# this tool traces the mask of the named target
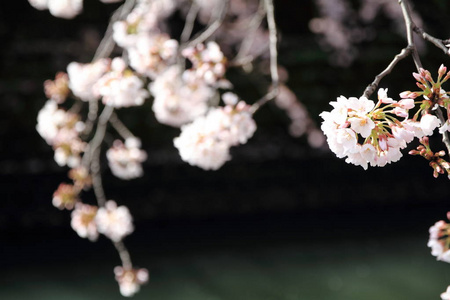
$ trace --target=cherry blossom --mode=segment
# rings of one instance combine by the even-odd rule
[[[211,41],[206,44],[199,44],[193,47],[183,49],[182,54],[191,61],[192,67],[190,71],[192,76],[205,82],[210,85],[229,86],[229,83],[223,79],[226,69],[226,58],[220,49],[220,46],[215,42]]]
[[[449,242],[448,238],[450,230],[450,225],[442,220],[435,223],[429,230],[430,235],[429,240],[427,246],[431,248],[431,254],[437,257],[437,261],[438,260],[444,261],[450,263],[450,251]]]
[[[187,82],[182,75],[182,71],[179,66],[173,65],[160,75],[149,85],[149,89],[154,98],[152,108],[155,114],[156,119],[161,123],[172,126],[177,127],[190,122],[196,118],[205,114],[208,108],[208,101],[215,95],[215,90],[201,81],[193,82]]]
[[[119,284],[120,292],[122,296],[129,297],[133,296],[135,294],[140,290],[140,286],[148,282],[149,275],[147,270],[142,268],[140,269],[126,269],[120,266],[114,267],[115,278]]]
[[[55,80],[46,80],[44,83],[44,87],[45,93],[48,98],[53,100],[57,103],[60,104],[64,102],[68,96],[70,92],[68,85],[69,78],[68,77],[67,73],[62,72],[58,72],[55,77]]]
[[[157,75],[164,71],[167,67],[175,62],[175,60],[178,48],[178,42],[175,40],[164,34],[155,34],[151,35],[147,35],[137,38],[132,47],[128,47],[129,54],[130,66],[139,73],[147,76],[152,79],[155,79]]]
[[[144,89],[142,80],[131,71],[126,65],[122,58],[116,57],[111,61],[111,70],[103,75],[96,83],[93,88],[95,92],[102,96],[102,100],[104,104],[118,108],[142,105],[148,96],[148,92]]]
[[[99,234],[97,230],[97,226],[95,222],[95,218],[98,208],[95,206],[80,203],[76,203],[75,208],[71,214],[71,226],[78,235],[83,238],[87,238],[91,241],[96,241]]]
[[[79,200],[78,196],[79,192],[79,191],[75,186],[71,184],[61,183],[58,187],[56,191],[54,192],[53,197],[52,204],[56,207],[60,209],[66,209],[71,210]]]
[[[127,207],[123,206],[117,206],[116,201],[110,200],[106,202],[105,206],[99,208],[95,217],[95,222],[99,233],[103,234],[110,239],[115,242],[122,240],[126,236],[133,232],[134,228],[132,222],[132,217]]]
[[[79,119],[78,115],[60,109],[55,101],[50,99],[46,102],[44,106],[39,112],[37,118],[37,124],[36,129],[40,135],[44,138],[49,145],[54,145],[54,144],[66,139],[64,136],[70,131],[76,132],[75,135],[83,129],[84,125]]]
[[[83,64],[75,62],[71,62],[67,67],[67,71],[69,78],[69,87],[74,95],[85,101],[95,100],[99,98],[99,94],[94,92],[93,88],[96,83],[103,75],[109,68],[110,64],[110,59],[100,59],[95,62],[86,64]]]
[[[450,300],[450,286],[448,286],[446,292],[442,293],[440,296],[442,300]]]
[[[53,16],[68,19],[72,19],[82,11],[83,5],[83,0],[29,0],[30,4],[37,9],[42,10],[48,9]]]
[[[139,177],[143,174],[142,163],[147,157],[146,152],[140,149],[140,143],[139,139],[135,138],[127,138],[124,145],[120,140],[115,140],[113,146],[108,150],[106,154],[108,160],[109,166],[112,172],[116,177],[127,180]]]
[[[415,106],[409,101],[397,102],[387,96],[387,89],[380,89],[378,93],[378,104],[364,97],[357,98],[353,97],[348,98],[341,96],[334,102],[329,103],[335,108],[330,112],[324,112],[319,115],[324,119],[321,128],[326,136],[330,149],[340,158],[347,157],[346,162],[367,168],[369,164],[373,166],[383,166],[389,163],[398,161],[402,156],[401,150],[415,137],[419,137],[428,132],[434,124],[435,119],[423,121],[424,124],[412,120],[394,121],[394,116],[407,118],[409,109]],[[428,130],[423,134],[423,128]],[[400,114],[398,109],[402,110]]]
[[[221,167],[226,161],[230,159],[229,150],[230,147],[246,143],[256,130],[256,125],[249,110],[250,107],[242,101],[238,101],[237,96],[231,93],[227,93],[222,96],[225,103],[225,107],[211,108],[205,116],[199,117],[189,124],[182,126],[180,136],[174,139],[174,145],[178,149],[182,159],[192,165],[197,166],[206,170],[215,170]]]

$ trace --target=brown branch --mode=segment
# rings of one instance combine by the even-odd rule
[[[414,41],[413,30],[416,26],[412,19],[411,14],[410,8],[408,4],[408,0],[399,0],[399,3],[401,7],[403,16],[405,23],[407,34],[408,47],[411,47],[411,53],[417,70],[419,71],[422,67],[422,66],[419,55],[418,55],[416,46]]]
[[[438,48],[442,50],[446,55],[450,55],[449,48],[446,47],[446,44],[448,44],[448,40],[444,40],[436,38],[427,33],[421,28],[417,26],[416,25],[413,29],[414,32],[424,39],[424,40],[429,42],[436,46]]]
[[[397,63],[406,57],[410,54],[413,48],[409,46],[405,47],[400,53],[396,55],[389,65],[379,74],[375,76],[375,80],[370,84],[367,86],[363,94],[364,97],[369,98],[374,92],[378,87],[380,81],[387,75],[392,72],[392,71]]]

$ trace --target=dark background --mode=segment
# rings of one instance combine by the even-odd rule
[[[142,140],[149,157],[143,177],[132,181],[122,181],[113,177],[105,167],[104,176],[107,197],[129,207],[135,221],[136,232],[125,240],[135,264],[150,269],[151,281],[136,298],[143,299],[424,299],[438,298],[450,282],[448,266],[432,257],[426,245],[429,227],[444,217],[450,208],[447,176],[434,179],[425,159],[406,155],[399,163],[365,171],[336,158],[325,149],[311,149],[303,138],[292,138],[288,132],[289,119],[271,103],[256,114],[259,130],[247,144],[232,150],[233,159],[217,172],[204,171],[182,162],[171,142],[180,131],[156,123],[151,112],[151,103],[147,102],[142,108],[120,110],[121,118]],[[37,113],[46,101],[41,84],[73,61],[87,62],[91,59],[110,14],[117,5],[107,5],[91,0],[86,0],[84,13],[73,20],[62,20],[33,9],[25,0],[0,5],[0,35],[2,39],[0,70],[0,281],[0,299],[79,299],[120,298],[111,269],[120,263],[112,245],[103,237],[96,244],[79,238],[70,227],[70,212],[58,210],[51,205],[52,194],[60,182],[68,181],[65,168],[59,168],[53,160],[52,150],[35,131]],[[373,40],[358,45],[360,56],[347,68],[330,66],[328,54],[319,47],[317,39],[308,29],[308,21],[317,14],[312,1],[275,1],[276,15],[282,36],[280,44],[280,61],[290,73],[288,84],[307,107],[315,121],[319,124],[319,112],[330,109],[328,103],[340,95],[357,96],[405,45],[405,40],[393,31],[391,21],[381,13],[373,24],[377,34]],[[450,37],[447,21],[449,6],[445,1],[414,2],[430,33],[443,38]],[[381,83],[394,95],[414,87],[412,62],[408,57]],[[428,46],[422,54],[423,63],[434,74],[441,63],[449,61],[438,49]],[[254,87],[237,84],[237,89],[251,100],[259,97]],[[88,202],[94,199],[89,191],[82,198]]]

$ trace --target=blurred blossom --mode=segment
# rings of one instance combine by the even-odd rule
[[[246,143],[249,138],[252,137],[256,129],[256,125],[249,110],[250,107],[243,101],[238,101],[237,96],[231,93],[227,93],[223,95],[223,99],[226,105],[225,107],[214,108],[210,109],[206,115],[196,118],[192,123],[182,126],[180,136],[174,139],[174,145],[178,149],[182,159],[192,165],[197,166],[206,170],[215,170],[221,167],[226,161],[230,159],[229,150],[230,147]]]
[[[74,95],[80,98],[81,100],[86,101],[94,100],[99,98],[99,95],[95,93],[93,88],[96,83],[103,75],[109,68],[110,64],[110,59],[100,59],[95,62],[86,64],[76,63],[78,62],[71,62],[67,67],[67,71],[69,78],[69,87]]]
[[[147,270],[142,268],[140,269],[125,269],[120,266],[114,267],[115,278],[119,284],[120,292],[123,296],[128,297],[132,296],[140,290],[140,286],[148,282],[149,275]]]
[[[106,154],[108,160],[109,166],[112,172],[116,177],[127,180],[139,177],[143,175],[142,163],[147,157],[146,152],[140,149],[140,143],[139,139],[135,138],[128,138],[124,144],[119,140],[114,141],[113,147],[109,148]]]
[[[57,103],[59,104],[63,103],[66,99],[70,91],[68,87],[68,83],[69,79],[67,74],[63,72],[58,72],[55,77],[55,80],[46,80],[44,83],[44,87],[45,93],[48,98],[53,100]]]
[[[190,76],[203,81],[209,85],[226,86],[230,86],[229,82],[222,80],[225,74],[227,61],[221,50],[219,45],[215,42],[209,42],[205,45],[203,44],[199,44],[193,47],[183,49],[182,55],[190,60],[192,64],[191,72]]]
[[[68,177],[74,181],[74,185],[78,187],[80,188],[78,189],[84,189],[90,187],[92,184],[92,179],[87,168],[83,166],[79,166],[79,167],[74,168],[69,171]]]
[[[96,222],[98,232],[104,235],[113,241],[117,242],[121,240],[126,236],[132,233],[134,229],[132,222],[132,217],[127,207],[123,206],[118,207],[115,201],[110,200],[106,202],[105,207],[100,207],[97,212],[95,219],[95,224]]]
[[[97,212],[98,207],[80,203],[76,203],[75,208],[71,214],[71,226],[78,235],[83,238],[87,238],[91,241],[96,241],[99,235],[95,221],[95,217]]]
[[[215,93],[214,89],[210,87],[200,80],[187,80],[182,75],[182,71],[177,64],[168,68],[149,85],[149,89],[154,98],[153,104],[152,108],[155,114],[156,119],[161,123],[177,127],[192,121],[197,117],[206,113],[208,106],[208,101],[212,98]]]
[[[75,204],[79,201],[78,195],[80,191],[71,184],[61,183],[56,190],[53,195],[53,198],[52,202],[54,206],[60,209],[66,209],[70,210],[74,208]]]
[[[95,92],[102,97],[102,102],[106,105],[118,108],[142,105],[149,94],[145,88],[144,90],[142,80],[129,69],[127,68],[126,64],[122,58],[116,57],[111,61],[111,70],[103,75],[95,84],[93,88]]]
[[[42,10],[48,9],[53,16],[68,19],[72,19],[82,11],[83,7],[83,0],[28,0],[31,5],[37,9]]]
[[[174,63],[175,61],[178,49],[178,43],[175,39],[170,39],[168,35],[162,34],[155,34],[151,35],[147,35],[139,37],[132,46],[128,48],[129,54],[130,66],[139,73],[147,76],[150,78],[154,79],[170,65]]]

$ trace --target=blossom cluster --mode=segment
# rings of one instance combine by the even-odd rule
[[[54,158],[58,165],[62,166],[66,165],[73,168],[79,166],[81,161],[81,153],[86,149],[86,143],[82,141],[79,136],[81,131],[84,129],[84,123],[82,122],[77,114],[69,112],[59,108],[57,102],[50,98],[39,112],[37,118],[37,124],[36,129],[38,132],[55,151]]]
[[[448,108],[450,102],[447,93],[440,87],[450,76],[450,72],[445,76],[447,69],[442,65],[438,72],[438,79],[435,83],[428,71],[421,69],[419,73],[414,73],[418,86],[423,90],[414,92],[408,91],[402,92],[398,101],[394,100],[387,95],[387,89],[378,89],[378,103],[363,96],[359,98],[353,97],[347,98],[343,96],[338,97],[336,101],[330,103],[333,107],[332,111],[319,114],[324,120],[321,127],[326,136],[330,149],[340,158],[346,157],[346,162],[362,166],[365,170],[369,166],[384,166],[388,163],[398,161],[402,156],[401,151],[416,137],[423,140],[424,137],[431,136],[437,127],[441,133],[448,131],[448,119],[443,125],[439,118],[433,113],[439,106]],[[416,104],[420,104],[413,117],[409,117],[409,111],[415,108]],[[441,158],[438,172],[442,173],[444,163]],[[431,156],[422,155],[431,161]],[[423,96],[423,100],[418,100],[418,96]],[[436,171],[436,164],[431,164]],[[413,150],[412,154],[416,154]]]
[[[429,240],[427,245],[431,248],[431,254],[439,260],[444,261],[450,263],[450,224],[442,220],[440,220],[433,225],[429,230],[430,235]]]
[[[114,141],[113,146],[107,151],[106,156],[108,160],[109,166],[112,172],[116,177],[127,180],[139,177],[143,175],[142,163],[147,157],[146,152],[140,149],[141,144],[139,139],[134,137],[126,139],[125,143],[119,140]]]
[[[194,122],[183,126],[179,137],[175,138],[174,145],[179,151],[182,159],[192,165],[200,167],[206,170],[215,170],[221,167],[230,158],[229,151],[230,147],[246,143],[249,138],[252,137],[256,129],[256,124],[253,119],[250,110],[250,106],[243,101],[239,101],[237,96],[232,93],[225,93],[222,98],[226,106],[210,109],[204,117],[197,118]]]
[[[132,296],[139,291],[141,285],[146,283],[149,277],[147,269],[126,269],[122,267],[118,266],[114,268],[115,277],[119,284],[121,295],[128,297]]]

